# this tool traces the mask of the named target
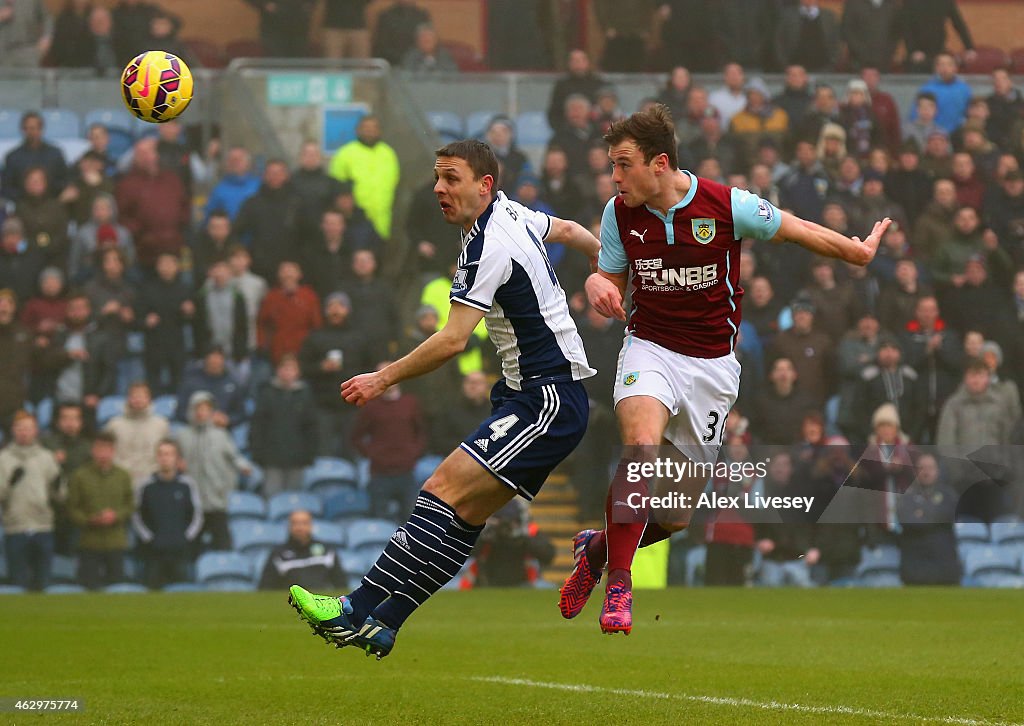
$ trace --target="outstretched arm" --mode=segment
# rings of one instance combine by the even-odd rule
[[[585,228],[576,222],[551,216],[551,228],[545,240],[546,242],[560,243],[570,248],[581,252],[590,259],[592,272],[597,270],[597,262],[601,247],[599,240]]]
[[[341,395],[348,402],[360,406],[379,396],[391,386],[404,380],[422,375],[436,369],[453,357],[464,351],[468,340],[484,315],[484,311],[466,304],[459,303],[452,305],[449,317],[445,327],[435,333],[407,355],[378,371],[353,377],[341,385]]]
[[[875,224],[870,235],[862,241],[857,237],[848,237],[818,224],[800,218],[786,212],[781,212],[781,226],[771,241],[776,242],[793,242],[819,255],[839,259],[864,267],[874,258],[881,239],[891,222],[888,217]]]

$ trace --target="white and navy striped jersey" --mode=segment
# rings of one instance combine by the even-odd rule
[[[478,219],[463,241],[463,248],[450,292],[450,300],[485,311],[485,324],[502,362],[503,374],[509,387],[517,390],[560,381],[581,380],[595,375],[596,371],[589,366],[580,336],[570,315],[566,299],[542,244],[551,229],[551,218],[546,214],[533,211],[509,199],[499,190],[496,199]]]

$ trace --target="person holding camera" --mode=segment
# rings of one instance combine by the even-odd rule
[[[54,543],[54,505],[63,498],[60,466],[53,454],[38,443],[38,425],[34,415],[20,409],[13,417],[12,430],[13,441],[0,452],[0,502],[9,574],[13,585],[33,590],[43,590],[49,583]]]

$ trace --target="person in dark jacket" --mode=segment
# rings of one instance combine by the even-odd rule
[[[186,368],[178,394],[178,404],[175,417],[181,422],[188,422],[189,402],[194,393],[202,391],[207,392],[212,396],[214,411],[212,419],[215,425],[225,428],[238,424],[245,418],[244,399],[245,389],[228,369],[224,349],[211,345],[204,353],[203,360],[195,362]]]
[[[787,358],[777,358],[772,364],[769,376],[770,385],[765,387],[757,398],[751,416],[751,430],[755,438],[762,443],[771,444],[794,444],[799,440],[802,421],[807,412],[815,409],[814,401],[804,394],[797,385],[797,371],[792,361]]]
[[[313,539],[313,517],[307,510],[296,510],[289,517],[289,532],[288,541],[272,550],[260,577],[259,588],[266,590],[281,590],[293,584],[297,584],[312,591],[326,591],[335,590],[346,585],[348,579],[337,554],[329,545]]]
[[[149,49],[152,20],[160,15],[169,18],[175,33],[181,26],[181,19],[169,14],[158,5],[144,0],[121,0],[113,10],[114,42],[119,63],[125,64],[133,57]]]
[[[839,22],[833,10],[819,6],[818,0],[800,0],[798,7],[789,7],[782,10],[775,36],[776,57],[783,66],[795,63],[802,65],[810,72],[828,71],[834,68],[841,48]]]
[[[39,351],[33,344],[33,339],[29,330],[16,320],[17,300],[15,293],[7,287],[0,290],[0,430],[9,434],[9,428],[13,415],[23,407],[28,395],[27,385],[34,360],[38,357]]]
[[[53,65],[59,68],[84,68],[93,66],[95,53],[89,27],[89,19],[92,8],[91,0],[66,0],[63,8],[54,21],[53,39],[49,58]]]
[[[394,385],[378,398],[371,401],[359,409],[352,431],[352,440],[359,453],[370,460],[370,478],[369,488],[372,516],[400,521],[412,511],[417,494],[417,487],[412,473],[416,462],[426,451],[427,431],[418,399],[412,395],[404,393],[399,385]],[[384,368],[389,362],[379,364],[377,370]]]
[[[0,178],[0,196],[13,200],[20,198],[25,176],[30,169],[38,167],[43,168],[50,183],[49,188],[51,195],[56,196],[62,192],[67,181],[67,165],[61,149],[43,140],[44,122],[39,112],[29,111],[22,116],[21,123],[23,142],[8,153],[3,164],[3,172]]]
[[[137,317],[145,331],[144,360],[147,380],[155,394],[174,393],[178,389],[185,360],[185,341],[184,330],[195,311],[195,306],[190,297],[188,288],[179,278],[180,263],[177,256],[170,253],[161,253],[156,262],[157,279],[140,288],[137,304]]]
[[[551,128],[556,130],[565,124],[564,110],[566,100],[573,95],[580,94],[586,98],[592,103],[596,101],[598,90],[606,84],[594,71],[590,59],[585,50],[575,49],[569,53],[567,65],[567,74],[556,82],[551,95],[547,111],[548,122]]]
[[[325,302],[325,325],[309,334],[303,344],[299,356],[304,379],[310,383],[316,406],[317,429],[319,441],[317,449],[318,455],[352,458],[351,429],[355,412],[339,395],[339,384],[352,376],[368,371],[372,365],[368,338],[350,324],[351,302],[346,294],[338,292],[328,296]]]
[[[313,399],[307,384],[300,379],[300,369],[297,357],[286,353],[278,363],[275,376],[260,391],[250,429],[250,449],[254,461],[264,469],[263,496],[268,499],[281,492],[301,489],[304,468],[312,464],[316,454],[316,415]]]
[[[377,257],[371,250],[358,250],[352,256],[352,276],[345,288],[352,301],[352,323],[355,328],[365,334],[369,342],[372,358],[383,359],[394,353],[393,348],[397,346],[399,327],[398,315],[395,305],[394,294],[391,286],[377,277]]]
[[[903,429],[912,441],[920,440],[925,416],[925,404],[918,374],[914,369],[902,362],[902,350],[900,341],[893,337],[885,336],[880,338],[874,363],[865,367],[861,373],[861,385],[858,397],[859,406],[858,431],[867,432],[871,427],[871,417],[883,403],[890,403],[895,406]]]
[[[973,58],[973,41],[969,30],[958,7],[957,0],[904,0],[902,9],[901,28],[901,35],[906,47],[908,68],[910,72],[925,73],[930,71],[935,56],[945,51],[946,45],[946,26],[947,20],[952,22],[953,27],[967,51],[968,58]]]
[[[352,245],[346,233],[346,222],[344,216],[336,210],[326,210],[321,216],[320,228],[316,234],[315,241],[309,241],[305,258],[302,265],[306,282],[322,300],[330,294],[345,289],[351,273]]]
[[[431,451],[439,454],[444,455],[456,448],[465,436],[478,426],[480,420],[485,419],[490,415],[491,407],[489,393],[489,385],[486,375],[478,371],[467,374],[463,379],[461,393],[458,399],[443,409],[439,419],[434,421],[431,430]]]
[[[843,8],[841,27],[842,36],[849,50],[851,64],[856,71],[864,67],[872,67],[887,72],[891,69],[894,52],[899,39],[900,8],[895,0],[847,0]]]
[[[15,207],[15,213],[24,225],[27,240],[43,252],[47,264],[56,266],[63,270],[67,268],[70,245],[68,230],[69,220],[63,204],[50,193],[50,183],[45,169],[41,167],[34,167],[27,170],[24,176],[22,193]]]
[[[800,587],[813,587],[812,569],[820,560],[820,552],[813,544],[814,531],[809,519],[803,510],[778,509],[767,513],[762,519],[771,521],[757,521],[754,526],[756,546],[762,557],[758,578],[759,584],[767,586],[794,585]],[[783,450],[774,453],[768,463],[767,474],[763,482],[765,497],[783,497],[804,496],[808,494],[793,478],[794,468],[790,455]]]
[[[66,323],[50,340],[41,368],[53,377],[53,394],[56,401],[82,403],[92,414],[100,398],[114,394],[116,389],[118,360],[121,350],[120,342],[93,322],[90,299],[83,293],[72,293],[68,300]]]
[[[925,417],[917,443],[924,444],[934,443],[939,414],[947,398],[953,393],[960,381],[964,355],[958,333],[949,328],[941,317],[938,302],[934,296],[925,296],[918,299],[914,317],[902,332],[901,345],[905,362],[917,371],[924,401]]]
[[[233,233],[231,221],[227,213],[218,209],[210,214],[193,248],[192,280],[197,288],[203,285],[207,280],[209,269],[215,260],[228,258],[232,250],[238,243]]]
[[[300,209],[296,223],[296,236],[302,245],[311,245],[318,237],[319,229],[318,225],[325,211],[330,208],[341,191],[342,183],[327,174],[324,168],[323,154],[319,144],[313,141],[306,141],[301,148],[299,158],[299,165],[291,177],[291,187],[300,200]]]
[[[242,294],[232,282],[232,269],[225,258],[211,260],[206,282],[195,295],[192,321],[193,339],[196,350],[202,352],[215,346],[229,353],[232,360],[237,363],[247,357],[249,352],[249,320],[246,303]]]
[[[66,481],[74,471],[89,460],[91,449],[91,437],[85,433],[84,411],[79,404],[65,403],[58,406],[50,430],[40,438],[40,443],[53,453],[61,469],[62,475]],[[59,554],[71,556],[73,552],[75,529],[67,513],[66,502],[54,502],[54,551]]]
[[[137,508],[133,516],[133,525],[140,542],[140,549],[145,565],[145,583],[151,590],[187,580],[188,565],[194,554],[194,546],[203,528],[203,513],[197,486],[193,480],[182,472],[182,462],[179,447],[175,441],[167,439],[158,444],[156,452],[157,469],[139,491]]]
[[[260,39],[266,56],[274,58],[290,58],[309,56],[309,44],[308,39],[313,9],[315,4],[314,0],[244,0],[259,12],[260,20]]]
[[[943,481],[937,459],[931,454],[926,453],[919,456],[916,463],[916,479],[900,498],[897,510],[902,529],[899,539],[901,553],[900,576],[905,585],[959,585],[961,576],[954,525],[958,495]]]
[[[261,188],[244,202],[235,220],[235,231],[239,238],[248,243],[253,259],[253,271],[266,279],[275,279],[278,263],[295,250],[295,227],[301,208],[300,201],[293,191],[289,182],[290,173],[287,165],[283,160],[273,159],[266,163]]]
[[[416,29],[422,25],[431,23],[431,16],[427,11],[417,6],[414,0],[396,0],[389,7],[381,12],[378,16],[372,43],[372,57],[385,59],[394,67],[400,66],[404,56],[415,44]]]
[[[34,296],[40,274],[46,265],[45,255],[35,242],[26,239],[24,225],[17,217],[8,217],[0,227],[0,288],[11,290],[18,300],[26,300]]]

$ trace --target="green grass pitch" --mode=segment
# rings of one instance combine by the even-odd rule
[[[399,637],[394,654],[380,663],[352,649],[336,650],[315,639],[287,605],[285,593],[28,596],[0,596],[0,697],[79,697],[87,702],[84,715],[0,715],[0,723],[307,724],[775,724],[945,723],[966,726],[1024,722],[1024,592],[935,589],[849,590],[672,589],[637,592],[632,636],[602,636],[597,625],[598,603],[593,601],[578,619],[566,623],[557,614],[555,591],[502,590],[441,593],[415,614]]]

